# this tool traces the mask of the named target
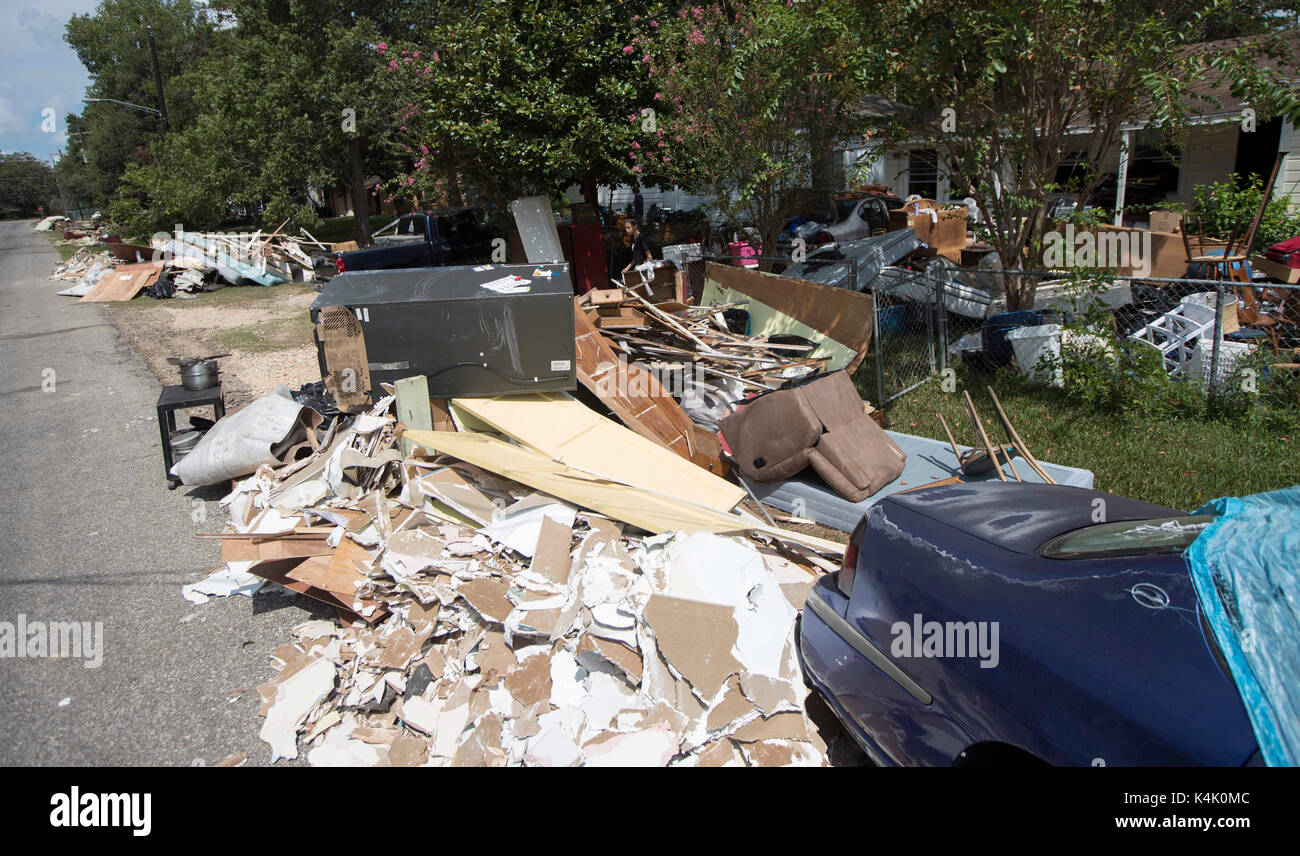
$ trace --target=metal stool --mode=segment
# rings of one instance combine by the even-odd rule
[[[174,455],[171,438],[176,431],[175,411],[199,407],[212,406],[214,414],[214,421],[222,418],[225,414],[223,390],[220,381],[216,386],[202,390],[186,390],[182,385],[164,386],[157,402],[157,414],[161,437],[165,471],[169,483],[168,490],[174,489],[182,482],[170,473],[174,462]]]

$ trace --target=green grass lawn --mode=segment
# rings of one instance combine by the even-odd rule
[[[60,258],[60,262],[66,261],[84,247],[73,244],[59,244],[58,241],[62,240],[62,232],[50,231],[41,233],[47,238],[58,253]]]
[[[1140,417],[1122,418],[1084,408],[1056,390],[1026,387],[1013,371],[979,376],[962,366],[955,393],[943,393],[937,377],[887,407],[891,430],[945,440],[938,416],[942,412],[961,444],[974,445],[973,432],[964,410],[962,390],[969,390],[992,442],[1004,439],[985,385],[992,385],[1013,424],[1034,455],[1042,461],[1089,469],[1095,474],[1095,486],[1099,490],[1188,510],[1220,496],[1241,495],[1300,484],[1300,460],[1296,436],[1263,427],[1227,421]],[[875,396],[875,366],[867,359],[854,377],[865,397]]]
[[[324,219],[318,228],[309,230],[314,237],[321,242],[330,243],[352,241],[358,240],[359,236],[355,218],[351,216]],[[396,219],[387,213],[382,215],[373,215],[369,218],[372,232],[376,231]]]

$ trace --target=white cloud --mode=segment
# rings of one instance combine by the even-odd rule
[[[51,14],[39,11],[31,7],[24,7],[18,15],[18,23],[29,32],[37,45],[44,47],[58,47],[63,45],[63,34],[66,21]]]

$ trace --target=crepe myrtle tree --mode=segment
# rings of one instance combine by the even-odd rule
[[[772,254],[782,223],[792,214],[793,191],[817,183],[815,167],[853,127],[853,106],[892,54],[882,38],[898,4],[880,4],[868,12],[858,4],[828,0],[755,0],[684,6],[656,20],[623,50],[642,61],[656,85],[655,99],[663,113],[649,146],[635,147],[629,154],[641,168],[659,170],[677,185],[707,196],[732,226],[751,225],[757,229],[766,254]]]
[[[1161,130],[1171,145],[1177,145],[1198,105],[1192,88],[1206,81],[1228,81],[1235,95],[1248,98],[1263,118],[1281,113],[1296,116],[1299,103],[1283,74],[1267,70],[1257,59],[1279,49],[1275,39],[1206,44],[1203,37],[1230,2],[1187,0],[1056,0],[1039,4],[1010,4],[997,0],[907,0],[907,16],[916,24],[898,29],[896,46],[906,59],[896,65],[892,93],[898,108],[883,135],[894,146],[930,144],[953,185],[975,198],[986,217],[987,237],[1009,270],[1040,269],[1050,194],[1070,191],[1082,203],[1109,177],[1104,164],[1116,161],[1124,129],[1142,120]],[[1008,308],[1031,308],[1036,282],[1028,276],[1007,276]],[[1056,183],[1063,153],[1078,139],[1087,145],[1067,184]],[[944,27],[919,26],[922,21],[945,21]]]
[[[405,84],[397,111],[397,145],[408,167],[391,185],[392,193],[414,198],[441,195],[450,183],[453,197],[474,195],[498,205],[521,195],[556,194],[577,183],[588,201],[595,202],[597,184],[656,183],[661,174],[638,163],[628,154],[651,139],[652,118],[653,91],[640,58],[622,50],[646,24],[647,3],[636,0],[504,0],[470,6],[452,4],[414,38],[402,43],[380,42],[376,47],[391,73]]]

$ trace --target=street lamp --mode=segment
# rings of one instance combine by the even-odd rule
[[[104,102],[113,103],[152,114],[161,118],[165,115],[160,110],[150,107],[108,98],[89,98],[84,100],[84,103],[89,103]]]
[[[146,27],[152,70],[159,107],[153,108],[109,98],[99,98],[85,99],[84,103],[103,102],[113,103],[152,114],[160,117],[163,135],[169,130],[165,99],[163,94],[162,81],[157,59],[155,42],[151,26]]]

